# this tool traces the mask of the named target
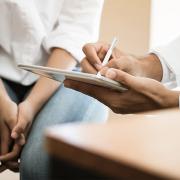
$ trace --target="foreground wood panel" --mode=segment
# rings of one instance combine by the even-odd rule
[[[72,124],[54,127],[49,129],[46,133],[46,147],[50,154],[60,160],[62,160],[81,168],[85,168],[95,173],[99,173],[104,176],[115,178],[123,177],[152,178],[180,178],[180,140],[180,114],[179,110],[168,110],[161,112],[152,112],[147,114],[120,116],[119,121],[114,121],[110,123],[103,124],[83,125],[74,125]]]

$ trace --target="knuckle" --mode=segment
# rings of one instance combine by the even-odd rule
[[[17,127],[17,132],[23,132],[24,131],[24,127],[20,126]]]
[[[89,48],[92,47],[92,43],[88,43],[84,45],[82,49],[85,54]]]
[[[108,47],[108,45],[104,45],[103,47],[102,45],[102,51],[105,52],[107,51]]]
[[[82,73],[83,72],[88,72],[88,65],[86,64],[88,64],[87,61],[88,60],[84,60],[81,64]]]
[[[88,44],[84,45],[82,49],[85,54],[86,49],[88,45],[86,45]]]
[[[82,66],[84,66],[85,62],[86,64],[87,59],[85,58],[84,57],[80,64]]]

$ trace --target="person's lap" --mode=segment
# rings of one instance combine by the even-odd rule
[[[62,86],[46,104],[39,113],[35,119],[26,144],[22,152],[21,157],[21,168],[20,166],[21,179],[27,180],[32,179],[38,180],[39,179],[44,179],[48,177],[49,169],[48,156],[45,151],[43,147],[43,134],[45,129],[50,126],[57,124],[76,122],[86,123],[91,122],[104,122],[107,118],[107,108],[103,105],[97,101],[91,98],[73,90],[67,89]],[[17,93],[14,88],[12,88],[8,81],[4,80],[4,84],[9,95],[14,102],[19,103],[19,99]]]
[[[91,122],[104,122],[107,118],[107,108],[103,105],[97,101],[91,98],[73,90],[67,89],[62,86],[46,104],[39,113],[35,119],[26,144],[22,152],[21,157],[21,162],[20,171],[22,180],[34,180],[32,179],[39,180],[44,180],[48,177],[49,169],[48,156],[45,151],[43,147],[43,138],[44,130],[48,127],[57,124],[76,122],[86,123]]]

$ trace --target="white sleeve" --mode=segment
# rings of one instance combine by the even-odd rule
[[[178,86],[180,86],[180,36],[174,40],[167,44],[161,47],[153,49],[152,52],[152,53],[156,54],[159,58],[162,64],[163,68],[163,77],[164,77],[163,81],[171,81],[176,80]],[[164,66],[163,64],[164,62]]]
[[[161,82],[163,83],[167,83],[170,82],[175,81],[175,74],[171,70],[167,64],[165,60],[161,55],[160,53],[154,50],[152,50],[151,53],[155,54],[159,59],[161,63],[163,71],[163,74]]]
[[[176,87],[178,88],[173,89],[173,91],[178,91],[179,93],[179,110],[180,108],[180,87]]]
[[[76,60],[81,61],[84,56],[83,51],[82,53],[82,48],[85,44],[90,42],[94,42],[98,40],[100,22],[101,14],[103,6],[103,0],[64,0],[64,3],[62,9],[60,13],[57,27],[46,37],[43,43],[43,45],[46,51],[50,53],[51,49],[55,47],[64,49],[70,53]]]

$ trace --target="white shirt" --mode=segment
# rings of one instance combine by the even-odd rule
[[[176,87],[180,87],[180,35],[179,37],[163,46],[156,48],[153,50],[151,51],[158,56],[161,62],[163,69],[163,77],[162,82],[165,83],[171,83],[176,89]]]
[[[152,53],[156,54],[159,58],[161,62],[163,70],[163,74],[162,83],[163,83],[168,87],[176,91],[180,91],[180,36],[178,37],[172,41],[161,47],[155,48],[156,49],[152,50]],[[180,96],[179,98],[179,107],[180,105]]]
[[[32,84],[33,82],[37,80],[37,77],[27,72],[18,69],[17,65],[21,63],[30,64],[45,65],[52,48],[56,47],[64,49],[73,55],[77,61],[81,61],[84,55],[82,51],[83,45],[89,42],[93,42],[97,41],[98,37],[100,18],[103,5],[103,0],[0,0],[0,42],[0,77],[1,77],[26,85]]]

